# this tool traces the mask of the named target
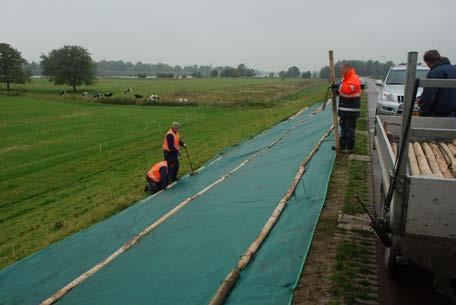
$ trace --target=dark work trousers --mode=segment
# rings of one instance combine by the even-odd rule
[[[176,154],[165,151],[164,152],[164,157],[167,162],[168,162],[168,166],[169,176],[170,182],[173,182],[177,180],[177,176],[179,169],[179,162],[178,155]]]
[[[357,118],[352,116],[341,116],[340,119],[341,134],[340,135],[340,149],[345,150],[345,149],[352,150],[355,148],[355,140],[356,126],[356,122]]]
[[[149,193],[150,192],[151,195],[161,190],[161,189],[160,185],[151,179],[147,176],[146,177],[147,182],[146,189]]]

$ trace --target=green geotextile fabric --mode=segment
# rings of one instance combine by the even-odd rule
[[[193,195],[286,133],[282,141],[265,151],[222,182],[190,203],[171,218],[146,236],[132,248],[64,296],[57,304],[112,305],[119,304],[207,304],[227,273],[236,266],[240,257],[258,234],[289,187],[300,165],[332,123],[330,110],[311,115],[316,106],[289,120],[285,121],[249,140],[228,150],[205,165],[196,176],[182,178],[174,188],[143,200],[110,218],[76,234],[0,271],[0,304],[38,304],[81,274],[111,254],[134,236],[189,196]],[[233,304],[287,304],[302,267],[326,193],[328,181],[336,153],[330,149],[334,139],[331,135],[310,162],[302,180],[280,219],[247,269],[245,269],[226,303]]]

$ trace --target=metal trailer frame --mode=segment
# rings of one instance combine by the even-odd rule
[[[378,154],[381,172],[381,210],[383,214],[383,204],[394,174],[398,175],[388,215],[388,228],[392,241],[391,247],[385,249],[385,264],[389,269],[395,264],[396,258],[402,256],[414,262],[430,271],[440,278],[451,279],[456,279],[456,179],[449,179],[426,176],[411,176],[408,167],[408,141],[423,140],[451,140],[456,138],[456,118],[413,117],[409,133],[405,127],[410,111],[415,86],[442,88],[456,88],[456,80],[426,79],[416,80],[417,52],[409,52],[408,57],[403,116],[376,116],[375,129],[375,146]],[[396,157],[389,142],[385,126],[392,135],[399,140],[399,150],[404,150],[401,164],[396,164]]]

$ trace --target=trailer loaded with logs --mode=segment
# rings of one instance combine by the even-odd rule
[[[403,116],[376,116],[374,146],[378,156],[381,176],[380,203],[376,208],[377,218],[372,223],[373,228],[385,246],[385,265],[392,275],[397,271],[397,263],[411,261],[433,273],[436,280],[449,289],[451,295],[455,295],[453,286],[447,283],[454,283],[456,276],[456,118],[428,117],[413,116],[413,109],[418,86],[425,87],[456,88],[456,80],[415,79],[417,57],[416,52],[409,52],[404,101],[404,109]]]

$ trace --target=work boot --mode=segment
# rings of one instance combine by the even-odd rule
[[[148,192],[149,190],[148,191],[148,186],[146,183],[144,190],[144,192]]]

